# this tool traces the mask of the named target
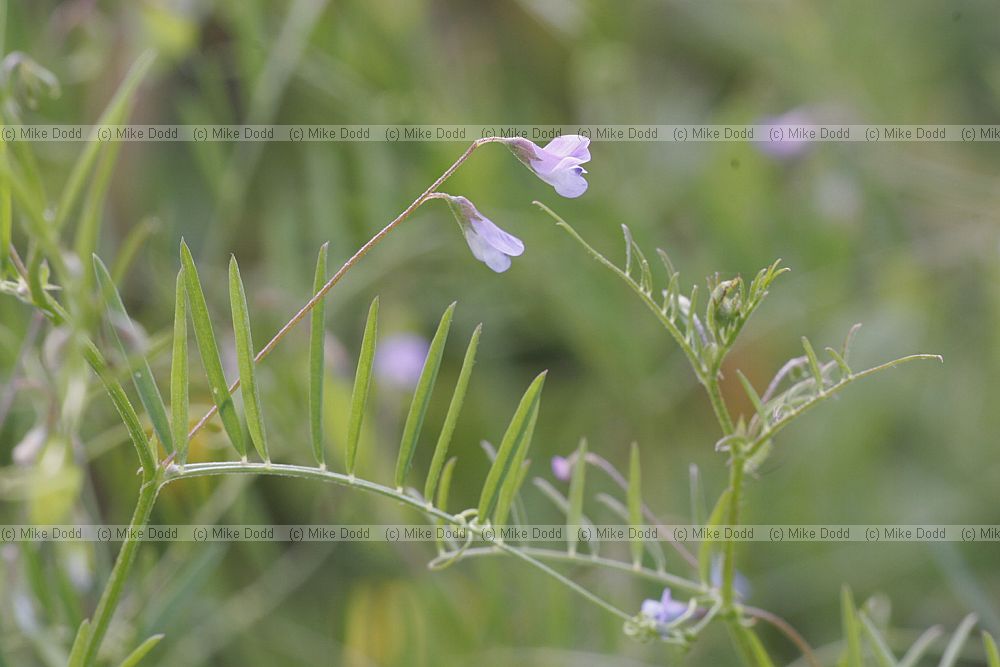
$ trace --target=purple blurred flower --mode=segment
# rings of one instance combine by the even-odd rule
[[[654,621],[658,624],[666,625],[676,620],[687,611],[688,605],[682,602],[673,600],[671,592],[669,588],[665,588],[663,592],[660,600],[646,599],[642,604],[640,613],[644,616]]]
[[[374,363],[374,372],[379,381],[387,385],[401,389],[411,389],[416,386],[429,350],[429,342],[424,338],[415,334],[396,334],[388,336],[377,345]]]
[[[474,257],[484,263],[494,271],[500,273],[506,271],[511,265],[511,257],[522,255],[525,246],[521,240],[507,233],[481,214],[466,197],[446,195],[447,201],[461,228]]]
[[[712,561],[710,572],[710,583],[717,588],[721,588],[723,581],[723,559],[721,554],[715,556]],[[734,588],[735,592],[740,599],[747,599],[751,592],[750,584],[746,577],[738,571],[734,572]]]
[[[810,141],[798,135],[803,126],[811,125],[815,120],[803,109],[797,108],[780,115],[762,119],[759,124],[776,127],[782,129],[782,138],[761,142],[755,144],[761,152],[770,157],[780,160],[785,160],[797,157],[808,151],[810,147]]]
[[[571,476],[573,464],[570,460],[565,457],[559,456],[554,456],[551,460],[551,465],[553,476],[560,481],[568,481]]]
[[[583,175],[588,172],[580,165],[590,161],[589,138],[578,135],[564,135],[554,139],[543,148],[524,138],[510,138],[504,142],[516,157],[539,177],[543,181],[553,186],[559,195],[569,198],[579,197],[587,190],[588,184]]]

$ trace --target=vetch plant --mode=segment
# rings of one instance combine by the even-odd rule
[[[505,271],[511,266],[511,257],[520,256],[524,251],[524,245],[521,240],[507,233],[481,214],[467,198],[459,196],[442,195],[446,200],[456,219],[475,258],[481,261],[494,271],[500,273]]]
[[[553,186],[558,194],[570,198],[579,197],[587,191],[588,184],[583,175],[588,172],[580,165],[590,161],[589,138],[578,135],[564,135],[554,139],[543,148],[524,138],[519,137],[503,140],[515,156],[542,180]]]
[[[508,556],[538,570],[620,620],[629,636],[687,648],[714,622],[725,623],[738,656],[749,666],[773,664],[755,628],[758,621],[771,624],[799,648],[810,665],[822,664],[806,640],[777,614],[745,604],[734,541],[703,540],[695,554],[659,533],[663,523],[643,500],[639,446],[631,446],[628,474],[622,474],[584,439],[573,454],[551,460],[553,476],[566,492],[541,477],[532,482],[565,515],[567,527],[587,526],[593,499],[638,530],[625,555],[600,555],[571,529],[565,548],[542,548],[498,537],[496,529],[528,520],[519,501],[529,470],[529,455],[547,373],[541,371],[526,387],[495,450],[475,505],[454,511],[449,489],[458,463],[448,452],[467,393],[482,328],[472,330],[428,469],[418,482],[413,462],[452,327],[455,303],[447,307],[425,353],[402,430],[392,480],[361,477],[357,464],[378,350],[379,298],[373,298],[364,326],[350,400],[343,462],[327,462],[323,429],[324,297],[363,257],[426,202],[443,198],[452,211],[475,258],[500,273],[525,250],[522,242],[483,216],[467,197],[442,193],[443,183],[483,145],[500,142],[561,196],[578,197],[588,189],[582,165],[590,160],[589,143],[585,137],[564,136],[541,148],[523,139],[478,139],[417,198],[328,277],[328,246],[319,248],[311,298],[258,350],[250,334],[251,312],[236,256],[229,258],[228,291],[239,378],[227,379],[203,284],[189,247],[181,241],[174,295],[169,391],[162,392],[149,364],[150,345],[129,315],[117,289],[116,276],[96,254],[97,204],[103,197],[116,152],[115,144],[87,143],[52,214],[41,189],[36,187],[30,153],[0,153],[0,203],[16,203],[28,248],[26,261],[11,242],[4,247],[5,290],[33,306],[53,327],[67,331],[109,396],[135,449],[141,482],[128,533],[95,608],[80,624],[65,657],[69,666],[92,665],[111,655],[101,652],[139,550],[138,531],[146,525],[162,488],[201,476],[274,475],[328,483],[392,499],[438,525],[460,528],[470,537],[464,541],[442,539],[430,567],[437,570],[476,557]],[[625,264],[620,267],[602,255],[548,207],[538,204],[578,245],[634,293],[681,350],[707,396],[720,429],[715,449],[725,455],[730,477],[704,524],[740,526],[748,481],[771,452],[776,436],[792,421],[859,380],[915,360],[941,359],[934,355],[909,355],[858,372],[851,364],[854,327],[840,348],[827,347],[822,358],[803,337],[803,354],[781,367],[762,393],[736,370],[754,413],[734,416],[719,386],[723,364],[745,326],[783,270],[777,261],[750,279],[709,277],[702,304],[698,287],[684,287],[667,253],[657,250],[667,281],[657,288],[651,264],[624,226]],[[268,447],[267,406],[257,369],[291,329],[309,317],[308,418],[313,466],[273,461]],[[840,664],[858,667],[872,654],[880,665],[914,665],[933,640],[922,636],[900,661],[888,647],[884,631],[845,589],[842,600],[845,639]],[[609,600],[566,574],[566,565],[627,573],[650,584],[650,599]],[[189,429],[189,333],[193,332],[214,405]],[[189,444],[217,413],[234,458],[190,463]],[[102,122],[122,122],[152,57],[146,56],[133,67],[102,117]],[[969,616],[946,647],[942,665],[953,665],[976,620]],[[601,493],[591,500],[587,488],[589,470],[609,477],[621,490],[621,497]],[[136,665],[163,636],[153,634],[124,658],[123,665]],[[125,370],[152,429],[149,433],[122,383]],[[63,233],[82,195],[84,203],[71,248]],[[992,667],[1000,665],[991,638],[983,636]],[[662,544],[669,544],[680,557],[676,566],[663,555]],[[96,293],[99,312],[87,311]],[[242,416],[233,398],[241,391]],[[0,221],[10,225],[9,206]]]

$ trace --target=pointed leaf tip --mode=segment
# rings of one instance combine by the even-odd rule
[[[181,261],[187,294],[188,309],[192,320],[195,336],[211,391],[225,430],[237,453],[242,457],[246,457],[246,448],[239,419],[224,373],[218,347],[206,301],[196,266],[187,244],[182,240],[180,250]]]
[[[139,359],[135,363],[135,369],[130,368],[130,375],[142,405],[150,419],[154,432],[168,454],[174,451],[173,438],[164,402],[143,349],[133,350],[130,355],[129,347],[141,348],[139,332],[135,327],[126,309],[116,286],[105,264],[96,254],[92,254],[92,262],[99,291],[105,307],[109,328],[123,361],[128,365],[130,357],[134,357],[137,350]]]
[[[348,427],[347,446],[345,454],[347,471],[350,476],[354,474],[358,447],[365,410],[367,403],[371,384],[372,368],[376,345],[378,310],[380,297],[376,296],[370,305],[366,321],[352,394]]]
[[[405,421],[395,472],[395,483],[397,488],[402,488],[413,457],[433,391],[443,356],[443,352],[449,332],[457,301],[448,306],[442,317],[432,340],[420,375],[414,393],[410,408]]]
[[[448,450],[464,401],[474,364],[483,324],[479,324],[475,329],[468,344],[459,375],[432,458],[424,488],[424,497],[429,500],[433,498],[447,455]]]
[[[310,377],[309,394],[311,442],[315,460],[320,467],[325,466],[325,450],[323,440],[323,395],[325,371],[325,350],[324,346],[325,328],[325,302],[321,298],[314,307],[310,315],[310,336],[309,361]],[[319,293],[326,281],[326,267],[329,242],[325,242],[319,249],[315,271],[312,294]]]
[[[171,427],[178,464],[183,466],[186,461],[188,442],[189,394],[188,335],[187,322],[187,296],[184,281],[184,273],[183,268],[178,271],[175,290],[175,307],[171,364],[171,383],[170,387],[171,405]]]
[[[543,371],[532,382],[524,393],[503,437],[482,489],[477,511],[480,522],[485,522],[490,516],[496,506],[501,485],[510,474],[516,474],[517,468],[511,465],[517,459],[522,460],[530,442],[530,430],[533,426],[532,412],[537,411],[540,395],[547,371]]]
[[[580,442],[576,452],[575,462],[572,469],[568,494],[567,524],[569,528],[568,551],[570,555],[575,555],[577,548],[578,527],[583,522],[583,507],[587,465],[586,460],[587,448],[587,441],[584,437]]]
[[[252,339],[246,294],[235,255],[231,255],[229,266],[229,289],[232,319],[244,408],[250,438],[261,458],[265,461],[270,461],[258,385],[256,379],[256,370],[255,353]]]

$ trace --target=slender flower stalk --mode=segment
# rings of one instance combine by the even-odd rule
[[[280,341],[299,323],[303,320],[316,305],[344,276],[352,268],[390,233],[408,218],[423,204],[434,196],[438,190],[478,148],[486,144],[504,141],[501,137],[486,137],[473,142],[459,158],[449,167],[420,195],[397,216],[356,251],[330,278],[271,339],[255,356],[254,362],[258,363],[270,354]],[[217,412],[217,408],[213,405],[189,432],[189,439],[199,432]],[[238,378],[228,388],[230,395],[239,387],[240,382]]]

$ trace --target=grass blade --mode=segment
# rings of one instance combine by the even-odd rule
[[[938,626],[932,626],[923,632],[913,644],[898,664],[898,667],[916,667],[920,660],[933,643],[942,635],[942,629]]]
[[[862,325],[861,323],[855,323],[849,330],[842,345],[841,356],[845,362],[849,362],[851,349],[855,338]]]
[[[67,661],[67,667],[83,667],[83,661],[86,647],[88,646],[91,632],[90,619],[84,619],[81,623],[75,636]]]
[[[715,541],[711,539],[704,539],[699,546],[698,559],[700,580],[707,585],[710,584],[711,576],[712,554]],[[720,525],[723,517],[728,508],[730,492],[728,487],[720,496],[717,502],[708,518],[706,527],[712,527]]]
[[[970,633],[978,620],[976,614],[968,614],[962,621],[949,641],[942,656],[939,667],[952,667],[956,664],[962,649],[967,640]]]
[[[310,381],[309,390],[310,425],[311,442],[315,459],[320,469],[325,469],[325,450],[323,442],[323,394],[325,370],[325,351],[324,347],[325,327],[325,300],[320,299],[312,310],[310,317],[310,337],[309,360]],[[326,280],[326,274],[328,243],[324,243],[319,250],[315,271],[313,287],[313,294],[319,292]]]
[[[492,465],[487,475],[480,497],[477,516],[480,522],[485,522],[495,507],[500,486],[509,474],[516,474],[517,469],[511,466],[515,453],[515,449],[527,427],[534,404],[538,400],[547,372],[546,370],[537,376],[525,392],[504,435]]]
[[[824,382],[822,372],[814,349],[807,337],[803,336],[801,339],[802,344],[807,356],[810,369],[816,385],[817,392],[822,393],[824,388]]]
[[[451,457],[445,465],[442,471],[436,499],[437,507],[443,511],[447,511],[447,504],[450,491],[450,487],[454,469],[457,462],[457,457]]]
[[[9,249],[12,241],[12,228],[13,224],[12,209],[12,196],[10,182],[6,177],[0,179],[0,276],[3,276],[10,251]],[[7,158],[6,141],[0,144],[0,159],[6,166]]]
[[[164,634],[156,634],[149,637],[134,650],[120,663],[119,667],[136,667],[142,660],[163,638]]]
[[[640,454],[638,444],[633,441],[630,452],[630,466],[629,483],[627,495],[628,505],[628,516],[629,524],[635,529],[640,528],[643,524],[642,506]],[[631,549],[633,564],[636,568],[641,567],[644,547],[643,540],[637,537],[631,541]]]
[[[188,354],[187,297],[183,269],[178,272],[176,282],[172,356],[171,363],[171,384],[170,388],[172,432],[178,465],[185,465],[188,447],[189,373]]]
[[[585,483],[587,443],[586,439],[582,439],[577,449],[568,492],[567,524],[569,528],[568,543],[568,551],[570,555],[575,555],[577,547],[577,531],[582,521]]]
[[[453,302],[445,311],[433,338],[418,381],[404,426],[395,472],[395,484],[398,489],[402,489],[411,464],[441,363],[444,348],[450,328],[456,303]]]
[[[196,267],[188,246],[182,240],[180,248],[180,253],[189,309],[194,327],[195,336],[207,377],[212,395],[225,430],[237,452],[245,461],[247,453],[242,431],[233,400],[230,394],[222,366],[218,348],[206,301]]]
[[[540,399],[536,396],[533,402],[527,423],[515,446],[509,472],[501,483],[498,494],[496,507],[493,519],[495,525],[505,525],[518,491],[524,480],[527,470],[526,454],[530,447],[539,411]]]
[[[424,490],[424,498],[431,503],[446,459],[447,453],[464,400],[474,364],[482,327],[481,323],[475,329],[470,340],[442,428],[435,449],[429,469]]]
[[[239,368],[240,382],[248,428],[252,442],[261,458],[266,462],[270,461],[267,445],[266,432],[261,407],[258,385],[256,381],[254,352],[246,297],[236,258],[232,254],[229,265],[229,289],[234,335]]]
[[[96,346],[88,342],[84,348],[84,356],[100,379],[110,397],[126,428],[136,451],[145,475],[151,477],[155,469],[155,464],[149,440],[135,410],[121,385],[110,370]]]
[[[842,621],[845,644],[845,652],[840,663],[846,667],[864,667],[861,644],[860,626],[852,593],[848,587],[844,586],[841,591],[841,603]]]
[[[595,496],[595,500],[602,504],[613,513],[620,518],[623,524],[630,524],[629,508],[616,498],[606,493],[599,493]],[[654,569],[658,571],[664,571],[666,566],[666,562],[663,551],[658,541],[654,539],[641,542],[644,549],[654,561]]]
[[[691,521],[693,525],[701,525],[702,519],[707,514],[707,504],[701,482],[700,470],[697,464],[692,463],[689,467],[690,502],[691,508]]]
[[[140,400],[151,421],[154,431],[168,453],[174,452],[173,441],[164,403],[162,397],[153,377],[151,369],[143,354],[131,375]],[[139,336],[130,319],[119,294],[105,265],[97,256],[93,254],[92,258],[96,277],[104,303],[109,323],[115,340],[123,358],[127,360],[129,356],[121,334],[125,333],[125,340],[137,341]]]
[[[876,661],[880,667],[895,667],[897,663],[893,654],[881,632],[876,626],[874,622],[867,614],[862,611],[858,614],[861,624],[861,628],[868,639],[873,651]]]
[[[95,124],[100,125],[122,124],[129,111],[132,99],[139,85],[147,73],[155,58],[155,54],[150,50],[141,55],[131,67],[109,103]],[[93,170],[93,165],[101,148],[106,146],[102,141],[89,141],[84,144],[84,149],[73,166],[57,207],[53,228],[58,231],[65,223],[83,187],[84,180]]]
[[[736,636],[735,638],[743,653],[748,662],[755,667],[774,667],[774,664],[763,645],[760,639],[752,628],[745,626],[738,622],[729,624],[730,629]]]
[[[767,421],[766,416],[766,412],[761,401],[760,397],[749,380],[740,370],[736,370],[736,374],[746,394],[753,405],[761,423],[761,428],[766,427]]]
[[[988,667],[1000,667],[1000,652],[994,639],[988,632],[984,631],[982,633],[982,639],[987,659],[987,663]]]
[[[842,377],[851,377],[852,372],[845,359],[841,355],[841,354],[831,347],[824,348],[837,364],[841,371]]]
[[[379,301],[377,296],[371,303],[366,322],[352,394],[348,430],[346,457],[346,467],[349,475],[354,475],[358,445],[360,438],[362,424],[369,393],[371,381],[372,367],[376,344],[376,338]]]
[[[443,511],[447,511],[447,506],[453,472],[457,461],[457,457],[453,457],[448,460],[443,469],[441,475],[436,502],[436,506]],[[437,546],[439,553],[443,553],[447,547],[443,534],[437,533],[436,538]],[[445,525],[445,519],[436,519],[436,525],[441,526]],[[428,497],[427,501],[430,505],[433,501]]]
[[[101,215],[113,171],[121,146],[120,142],[112,142],[106,146],[94,168],[89,187],[80,212],[74,239],[74,249],[79,257],[85,257],[96,252],[103,216]]]
[[[143,220],[131,229],[118,248],[116,259],[111,268],[111,275],[116,284],[121,283],[143,245],[157,230],[159,226],[158,220],[150,217]]]

